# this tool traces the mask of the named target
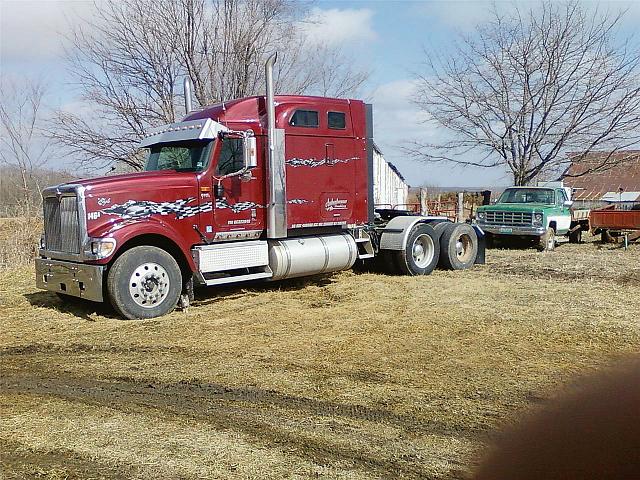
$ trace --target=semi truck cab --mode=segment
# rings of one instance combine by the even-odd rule
[[[36,269],[36,286],[61,294],[96,301],[108,300],[124,318],[158,317],[193,298],[193,285],[211,286],[253,280],[275,280],[349,269],[357,262],[379,265],[387,271],[416,275],[429,274],[439,262],[450,268],[470,268],[479,258],[477,232],[471,225],[451,223],[440,217],[423,217],[400,211],[385,220],[376,215],[373,203],[373,135],[371,106],[357,100],[302,96],[274,96],[271,57],[266,65],[267,95],[238,99],[191,112],[181,121],[154,129],[139,143],[147,161],[143,172],[85,180],[48,188],[43,192],[45,230]],[[444,240],[444,255],[439,255]]]

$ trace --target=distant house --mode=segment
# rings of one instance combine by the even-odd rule
[[[409,187],[404,178],[395,166],[391,163],[385,160],[381,151],[378,146],[374,142],[373,169],[374,201],[377,208],[405,208],[407,201],[409,191]]]
[[[615,204],[624,209],[629,209],[636,205],[640,205],[640,151],[622,151],[612,154],[610,160],[614,161],[620,161],[620,163],[600,172],[583,173],[596,166],[600,165],[609,154],[602,152],[595,152],[590,154],[583,160],[572,164],[563,178],[565,185],[573,189],[573,199],[578,208],[596,208],[608,205]]]

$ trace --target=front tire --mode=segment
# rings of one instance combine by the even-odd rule
[[[127,319],[141,319],[158,317],[169,313],[176,307],[182,288],[182,277],[180,269],[175,259],[166,251],[156,247],[148,246],[138,246],[124,252],[112,265],[107,276],[107,290],[109,299],[116,310]]]
[[[440,253],[440,243],[438,240],[438,236],[432,227],[426,224],[419,223],[413,227],[408,237],[406,246],[404,250],[394,252],[396,259],[396,263],[401,273],[413,276],[430,274],[435,268],[438,262]]]

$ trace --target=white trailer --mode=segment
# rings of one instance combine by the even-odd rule
[[[408,201],[409,187],[404,178],[393,164],[385,160],[383,154],[374,142],[373,167],[374,203],[376,207],[385,208],[405,208]]]

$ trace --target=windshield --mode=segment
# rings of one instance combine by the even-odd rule
[[[153,145],[149,148],[149,152],[145,166],[146,171],[168,170],[185,171],[201,171],[207,167],[209,160],[212,141],[195,141],[175,143],[169,143]]]
[[[530,188],[532,189],[522,188],[504,190],[497,203],[532,203],[553,204],[555,203],[554,194],[554,190],[550,189]]]

